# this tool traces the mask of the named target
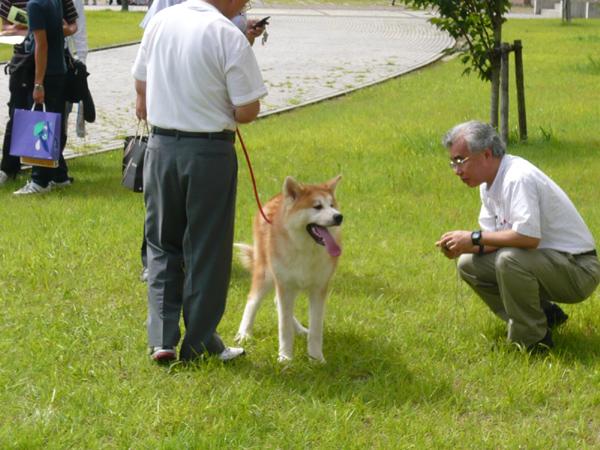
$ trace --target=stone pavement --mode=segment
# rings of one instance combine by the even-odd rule
[[[454,45],[454,40],[427,23],[428,13],[387,7],[361,8],[343,8],[309,7],[300,9],[255,7],[248,12],[251,19],[271,16],[268,27],[269,39],[263,46],[258,38],[254,47],[269,93],[262,101],[261,117],[344,94],[420,68],[440,58],[443,50]],[[97,116],[95,124],[86,124],[86,138],[76,138],[73,115],[69,124],[69,137],[64,155],[68,158],[83,154],[122,148],[123,136],[135,133],[137,121],[135,114],[135,93],[130,70],[140,45],[136,44],[91,52],[88,56],[89,85],[96,105]],[[8,103],[8,76],[0,76],[0,106]],[[3,134],[8,109],[3,107],[0,111],[0,134]],[[109,6],[86,6],[86,9],[105,9]]]

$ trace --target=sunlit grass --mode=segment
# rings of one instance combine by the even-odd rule
[[[465,188],[449,169],[439,140],[445,131],[460,121],[489,118],[489,87],[473,77],[465,78],[456,59],[339,99],[262,120],[242,127],[263,202],[280,190],[286,174],[308,184],[344,174],[337,191],[344,218],[344,252],[331,286],[325,322],[324,351],[328,364],[318,367],[307,363],[306,340],[297,338],[295,361],[288,365],[277,365],[277,318],[272,301],[267,300],[258,314],[255,334],[242,361],[224,366],[213,361],[194,369],[155,367],[146,357],[145,286],[139,282],[143,198],[120,187],[121,152],[85,157],[68,162],[76,181],[70,190],[32,198],[17,198],[10,194],[24,183],[25,176],[0,188],[0,306],[2,310],[0,368],[0,441],[5,448],[86,449],[224,449],[369,448],[468,449],[591,449],[600,447],[600,332],[599,293],[580,305],[564,306],[572,319],[554,334],[556,349],[546,358],[508,351],[490,352],[490,343],[504,340],[506,329],[456,277],[454,263],[440,256],[433,244],[445,230],[475,228],[479,204],[478,191]],[[581,68],[597,57],[600,23],[580,20],[568,27],[557,21],[510,21],[505,28],[505,40],[523,40],[529,143],[521,144],[516,141],[516,102],[511,103],[511,153],[527,157],[559,183],[573,200],[596,238],[600,240],[600,194],[597,171],[600,154],[599,75]],[[226,313],[219,330],[227,344],[233,342],[251,279],[236,262]],[[249,243],[255,206],[248,170],[240,152],[236,240]],[[302,297],[297,304],[298,318],[306,323],[307,303]]]
[[[139,26],[145,14],[145,11],[131,11],[127,12],[119,11],[113,11],[108,10],[86,11],[86,20],[89,49],[114,45],[129,42],[133,42],[141,40],[143,33],[143,29]],[[0,46],[0,61],[8,61],[12,57],[13,51],[13,47],[5,44]]]

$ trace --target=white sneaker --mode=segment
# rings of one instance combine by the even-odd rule
[[[151,353],[151,358],[155,361],[160,364],[165,364],[171,362],[177,358],[177,353],[173,347],[164,346],[166,347],[159,346],[161,347],[154,347],[151,349],[152,355]]]
[[[245,354],[245,352],[243,348],[237,348],[225,347],[225,350],[218,355],[219,360],[224,361],[230,361],[240,356]]]
[[[28,181],[26,185],[22,188],[12,194],[18,195],[41,194],[50,192],[51,190],[50,186],[44,187],[39,185],[34,182],[30,182]]]
[[[49,186],[51,189],[55,189],[58,190],[68,188],[72,186],[71,182],[68,178],[65,182],[60,182],[50,181]]]
[[[5,172],[1,171],[0,172],[0,186],[2,186],[9,178],[9,177]]]

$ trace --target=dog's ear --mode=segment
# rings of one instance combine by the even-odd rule
[[[342,178],[341,174],[334,178],[324,183],[324,185],[332,194],[335,193],[336,188],[339,182]]]
[[[295,179],[290,176],[287,176],[284,182],[283,189],[283,194],[285,202],[293,202],[297,200],[301,196],[304,189]]]

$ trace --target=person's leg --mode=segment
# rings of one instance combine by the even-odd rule
[[[28,93],[26,89],[12,89],[10,92],[10,99],[8,104],[9,110],[9,118],[6,125],[4,139],[3,138],[2,161],[0,165],[0,170],[4,172],[10,177],[14,178],[18,175],[21,169],[20,158],[10,155],[11,144],[14,113],[15,109],[30,109],[28,97]]]
[[[149,310],[147,320],[148,341],[151,347],[177,346],[181,336],[179,321],[181,313],[184,272],[182,264],[183,256],[182,243],[187,221],[185,211],[185,196],[180,187],[178,170],[176,164],[176,157],[178,150],[175,139],[169,140],[151,135],[145,157],[144,168],[144,196],[146,207],[145,234],[147,245],[148,271],[148,300]]]
[[[496,275],[496,260],[497,252],[492,252],[481,256],[473,254],[465,254],[460,257],[457,264],[457,269],[461,277],[487,305],[491,310],[495,314],[504,321],[508,322],[509,318],[504,306],[501,296]]]
[[[496,264],[498,281],[502,298],[510,319],[508,337],[510,341],[530,346],[542,340],[548,331],[547,318],[539,298],[556,302],[569,303],[578,303],[589,297],[596,287],[600,278],[600,264],[594,264],[597,258],[581,257],[590,260],[591,264],[584,266],[572,256],[548,249],[529,249],[505,248],[499,250]]]
[[[147,243],[145,235],[145,224],[144,226],[144,235],[140,251],[141,251],[141,260],[143,268],[147,268],[148,263],[147,262],[148,259],[147,254]]]
[[[188,144],[181,152],[186,158],[179,161],[180,170],[188,181],[186,187],[189,193],[186,200],[186,210],[188,222],[184,238],[185,277],[183,313],[186,330],[181,349],[181,360],[193,360],[206,351],[211,354],[219,354],[226,349],[216,333],[216,329],[224,313],[231,272],[237,179],[237,160],[233,144],[225,141],[186,139],[181,139]]]
[[[36,166],[32,166],[32,173],[31,177],[33,182],[42,187],[47,187],[51,181],[59,183],[63,183],[69,180],[68,173],[68,168],[63,153],[66,143],[66,123],[63,119],[65,108],[64,76],[60,75],[54,75],[50,76],[46,76],[44,80],[44,86],[45,96],[44,100],[46,111],[49,112],[61,113],[60,141],[60,151],[59,164],[57,168],[51,168]]]

